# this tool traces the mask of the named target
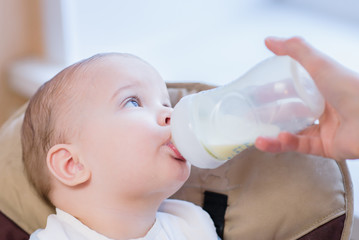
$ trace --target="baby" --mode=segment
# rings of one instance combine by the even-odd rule
[[[138,58],[129,54],[110,53],[96,55],[66,68],[41,87],[30,101],[26,112],[22,129],[23,159],[28,177],[39,193],[50,203],[56,207],[56,213],[48,217],[46,228],[38,230],[31,235],[30,239],[119,239],[218,239],[213,223],[208,214],[199,207],[184,201],[166,199],[178,190],[187,179],[190,173],[190,165],[179,153],[171,141],[170,122],[172,110],[166,86],[162,78],[149,64]]]

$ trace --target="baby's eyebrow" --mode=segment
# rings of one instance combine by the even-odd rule
[[[123,91],[127,89],[129,89],[135,87],[136,84],[132,83],[130,84],[129,84],[122,86],[115,90],[115,91],[110,100],[113,101],[117,96],[118,95]]]

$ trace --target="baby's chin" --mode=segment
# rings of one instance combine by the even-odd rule
[[[189,170],[187,175],[182,175],[184,176],[180,179],[179,179],[178,183],[173,192],[171,195],[175,193],[180,189],[182,188],[182,187],[188,179],[190,175],[190,171]]]
[[[187,181],[190,175],[191,169],[191,165],[188,161],[178,160],[176,161],[179,161],[182,166],[181,170],[182,170],[178,175],[178,180],[181,184],[181,186]]]
[[[170,198],[173,195],[179,190],[181,189],[188,178],[189,177],[183,178],[183,180],[179,181],[178,181],[171,186],[168,190],[168,196],[167,194],[166,198]]]

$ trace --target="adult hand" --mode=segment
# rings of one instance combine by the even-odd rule
[[[338,160],[359,158],[359,74],[349,70],[314,48],[300,38],[296,37],[288,39],[282,39],[270,37],[265,40],[266,46],[274,53],[278,55],[288,55],[296,60],[306,69],[313,79],[326,101],[325,109],[322,115],[319,119],[319,123],[311,126],[297,134],[293,134],[286,132],[281,132],[276,139],[271,138],[259,137],[256,139],[255,146],[260,150],[271,152],[281,152],[294,151],[302,153],[322,156]]]

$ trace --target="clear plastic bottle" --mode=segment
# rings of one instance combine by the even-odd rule
[[[315,122],[324,111],[324,100],[310,76],[300,64],[288,56],[274,56],[258,64],[243,76],[236,80],[224,86],[183,97],[175,107],[171,119],[172,140],[181,154],[194,165],[201,168],[215,168],[219,166],[253,144],[258,136],[276,137],[280,131],[287,131],[295,133],[307,127]]]

